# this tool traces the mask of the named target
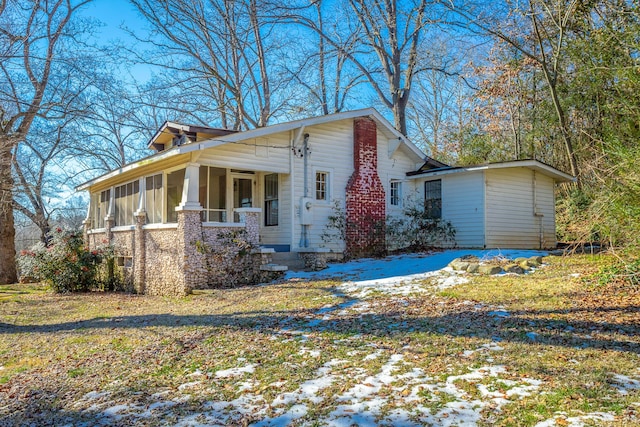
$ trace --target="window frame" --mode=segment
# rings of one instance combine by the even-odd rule
[[[163,223],[164,199],[165,199],[164,190],[165,174],[161,172],[145,176],[145,202],[146,224],[154,224]],[[159,176],[159,187],[156,187],[156,180]],[[149,179],[152,179],[152,186],[149,186]],[[159,201],[155,196],[159,193]]]
[[[326,169],[314,168],[313,172],[314,180],[313,194],[313,198],[316,202],[323,203],[329,203],[331,196],[331,171]],[[324,177],[324,189],[320,190],[318,189],[318,185],[320,181],[318,181],[318,175],[323,173]],[[324,198],[318,198],[318,194],[319,190],[324,192]]]
[[[263,222],[265,227],[279,226],[279,198],[280,176],[278,173],[271,173],[269,174],[265,174],[263,178],[264,204],[264,220]],[[275,182],[271,182],[271,185],[275,187],[275,191],[273,194],[269,194],[268,189],[269,187],[267,181],[270,177],[272,180],[275,176]]]
[[[114,186],[114,226],[126,226],[135,224],[135,220],[134,213],[138,206],[140,194],[140,183],[139,179],[127,182],[120,185]]]
[[[389,185],[389,193],[390,197],[389,202],[390,206],[400,208],[403,206],[403,181],[399,179],[391,179]],[[397,186],[396,190],[394,195],[394,184]]]
[[[442,219],[442,179],[435,179],[435,180],[424,181],[424,208],[426,216],[431,219]],[[438,188],[428,188],[429,186]],[[437,194],[438,197],[432,197]]]

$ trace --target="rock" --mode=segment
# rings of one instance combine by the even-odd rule
[[[537,267],[541,265],[543,263],[543,259],[542,256],[533,256],[529,258],[528,257],[527,263],[528,261],[529,266],[533,267]]]
[[[508,264],[504,267],[504,271],[510,273],[523,274],[524,272],[524,270],[520,265],[516,264]]]
[[[532,266],[530,265],[530,261],[526,259],[525,259],[522,261],[518,262],[518,265],[526,272],[530,270]]]
[[[466,271],[469,266],[469,262],[466,262],[458,259],[453,261],[449,264],[452,269],[459,271]]]
[[[481,274],[492,275],[501,273],[503,271],[501,267],[496,265],[486,264],[482,265],[480,265],[478,271]]]
[[[479,264],[477,263],[470,263],[466,271],[470,273],[478,273],[479,269]]]
[[[528,259],[524,257],[518,257],[513,260],[513,261],[518,264],[523,264],[521,263],[528,260]]]

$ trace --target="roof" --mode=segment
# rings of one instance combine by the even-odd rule
[[[157,144],[163,144],[172,140],[176,136],[183,132],[193,141],[197,140],[195,137],[198,133],[210,135],[210,137],[223,136],[233,133],[237,133],[237,131],[233,130],[209,127],[205,126],[197,125],[182,124],[170,121],[166,121],[158,130],[149,141],[148,146],[149,148],[153,148]]]
[[[526,159],[524,160],[519,160],[490,163],[478,165],[454,167],[448,166],[438,168],[434,168],[426,170],[419,169],[418,171],[407,173],[407,176],[415,179],[453,174],[459,174],[468,173],[485,170],[490,170],[512,168],[528,168],[551,177],[558,182],[575,182],[576,178],[549,165],[534,159]]]
[[[378,128],[387,138],[397,140],[399,145],[406,147],[415,157],[417,161],[424,161],[426,156],[419,148],[398,131],[374,108],[367,108],[354,110],[281,123],[268,126],[240,132],[227,131],[228,134],[217,136],[201,141],[197,141],[178,146],[162,151],[140,160],[129,164],[75,187],[77,191],[86,190],[93,185],[142,166],[175,156],[215,147],[230,143],[234,143],[249,139],[258,138],[278,133],[299,129],[301,135],[306,127],[366,116],[372,118],[376,123]],[[166,121],[150,141],[151,145],[160,134],[171,126],[187,126]],[[216,128],[203,128],[212,130]],[[221,132],[226,130],[217,129]]]
[[[425,172],[430,170],[444,168],[449,168],[450,166],[446,164],[434,159],[430,157],[427,157],[426,162],[415,172],[410,172],[411,175],[416,174],[421,172]]]

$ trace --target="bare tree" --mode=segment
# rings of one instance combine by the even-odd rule
[[[268,55],[273,47],[268,43],[273,27],[268,18],[268,14],[259,0],[178,0],[170,2],[159,0],[132,0],[133,4],[152,28],[150,35],[140,40],[154,47],[152,56],[140,60],[160,66],[170,73],[170,80],[182,90],[180,96],[193,98],[195,103],[199,97],[205,105],[199,104],[203,112],[211,109],[212,100],[219,120],[224,128],[241,129],[265,126],[281,105],[274,103],[273,91],[286,82],[272,78],[273,67],[268,63],[276,57]]]
[[[288,19],[313,30],[321,36],[324,42],[340,52],[362,73],[382,104],[393,112],[395,128],[407,135],[407,120],[406,113],[415,77],[423,71],[434,67],[421,65],[419,59],[422,40],[437,11],[433,3],[423,0],[398,1],[394,0],[345,0],[337,6],[341,12],[337,17],[340,21],[339,27],[348,34],[358,34],[357,43],[352,49],[346,50],[345,45],[334,33],[327,31],[325,26],[305,9],[313,6],[284,7],[285,13]],[[317,5],[320,1],[312,3]]]
[[[40,229],[40,241],[46,244],[50,230],[50,212],[47,198],[56,197],[61,188],[65,186],[66,176],[63,170],[64,152],[69,150],[65,142],[68,136],[64,131],[64,124],[54,130],[42,128],[31,129],[30,135],[18,145],[13,159],[13,163],[16,179],[14,193],[14,208]]]
[[[567,115],[563,106],[560,93],[560,85],[567,72],[564,68],[565,64],[567,42],[571,28],[576,18],[576,12],[580,2],[573,0],[552,1],[548,0],[528,0],[523,2],[509,3],[506,11],[499,11],[493,6],[487,10],[468,7],[469,3],[460,6],[452,2],[448,3],[453,11],[463,19],[462,25],[493,37],[511,46],[538,66],[546,82],[546,87],[555,112],[568,164],[573,175],[579,178],[580,172]]]
[[[3,56],[0,66],[0,247],[0,283],[16,282],[17,277],[15,257],[13,202],[14,181],[12,173],[12,159],[16,146],[27,137],[34,121],[38,118],[45,118],[62,115],[61,111],[70,100],[60,98],[61,95],[69,95],[62,81],[58,87],[54,82],[57,65],[62,58],[63,41],[67,35],[72,17],[77,9],[89,1],[56,0],[52,1],[0,0],[0,52]]]
[[[285,65],[287,71],[295,81],[297,85],[305,89],[298,98],[296,111],[320,112],[325,115],[343,111],[359,86],[367,82],[361,71],[354,67],[349,60],[349,54],[355,54],[360,33],[356,31],[352,32],[344,32],[338,24],[339,20],[335,15],[340,14],[341,10],[322,8],[322,1],[315,1],[313,5],[314,18],[319,32],[311,31],[306,40],[311,41],[305,46],[301,43],[296,55],[292,55],[292,60],[299,62],[293,66]],[[318,33],[323,34],[331,34],[331,39],[341,47],[337,48]]]

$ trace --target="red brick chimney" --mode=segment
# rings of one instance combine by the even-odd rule
[[[378,256],[385,254],[385,220],[386,212],[385,193],[377,170],[377,130],[375,121],[367,116],[354,119],[354,171],[346,187],[346,253],[348,257]]]

